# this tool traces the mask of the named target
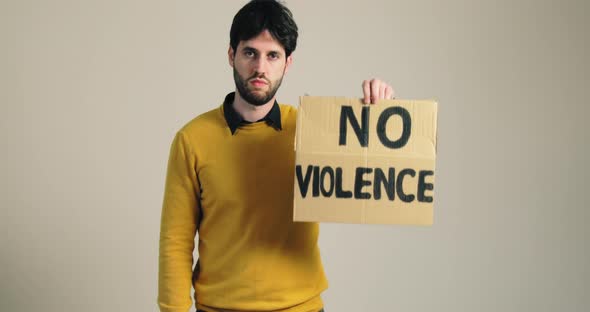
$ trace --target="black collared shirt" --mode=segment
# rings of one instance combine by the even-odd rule
[[[252,123],[243,119],[243,117],[234,109],[233,105],[235,94],[235,92],[231,92],[226,96],[223,104],[224,116],[232,135],[236,132],[240,125]],[[279,106],[276,99],[271,109],[265,117],[256,122],[265,121],[271,126],[278,130],[282,130],[281,119],[281,114]]]

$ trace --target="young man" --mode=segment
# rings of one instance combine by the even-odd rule
[[[227,95],[222,105],[195,118],[178,131],[171,146],[161,222],[159,272],[159,305],[162,312],[187,312],[192,304],[190,296],[191,286],[195,287],[195,298],[198,311],[273,311],[296,312],[321,311],[323,306],[320,294],[327,286],[317,244],[318,223],[292,222],[294,170],[294,144],[296,110],[290,106],[278,104],[275,99],[276,92],[293,61],[292,53],[296,47],[297,27],[289,10],[278,2],[254,0],[244,6],[234,18],[230,33],[229,63],[233,68],[236,91]],[[377,79],[363,82],[365,103],[394,96],[391,87]],[[192,271],[194,240],[197,230],[199,234],[199,260]]]

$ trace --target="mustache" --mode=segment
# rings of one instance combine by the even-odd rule
[[[249,81],[255,79],[260,79],[264,80],[267,84],[271,84],[270,83],[269,79],[265,77],[265,74],[263,74],[255,73],[255,74],[248,78],[247,81]]]

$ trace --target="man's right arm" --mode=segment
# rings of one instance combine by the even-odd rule
[[[194,240],[199,222],[199,197],[200,191],[196,173],[196,159],[191,147],[188,142],[186,135],[179,131],[176,135],[172,144],[168,163],[164,196],[162,211],[159,247],[159,279],[158,304],[161,312],[186,312],[190,309],[192,302],[190,295],[192,284],[192,273]]]

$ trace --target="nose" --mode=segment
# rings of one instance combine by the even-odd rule
[[[261,74],[266,74],[268,63],[264,58],[260,57],[259,57],[254,60],[253,69],[256,73]]]

